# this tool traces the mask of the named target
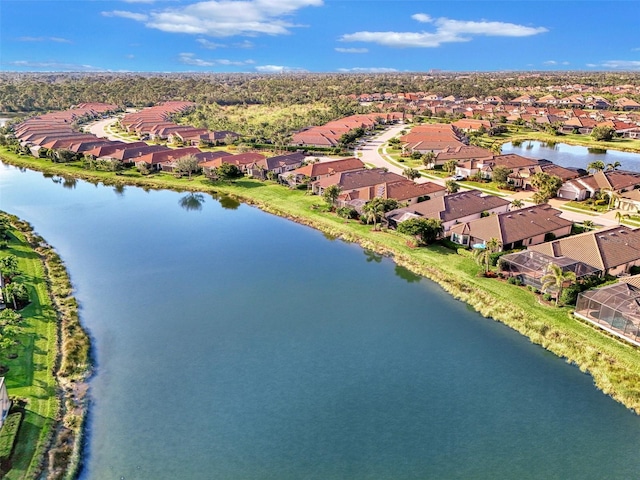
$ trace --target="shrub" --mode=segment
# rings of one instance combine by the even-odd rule
[[[548,293],[543,294],[543,300],[550,302],[553,298],[552,295]]]
[[[4,460],[9,458],[13,449],[14,444],[20,425],[22,418],[22,412],[16,412],[9,415],[6,419],[0,432],[0,460]]]

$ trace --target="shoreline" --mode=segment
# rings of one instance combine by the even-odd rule
[[[35,465],[35,475],[39,478],[76,478],[82,466],[81,452],[83,447],[88,409],[88,382],[92,372],[91,346],[89,336],[80,323],[77,300],[72,296],[72,285],[64,263],[53,247],[37,234],[29,223],[6,211],[10,220],[11,226],[24,237],[23,243],[33,250],[42,266],[43,278],[46,285],[46,292],[57,322],[55,340],[56,348],[54,366],[51,374],[55,383],[55,415],[52,421],[51,429],[40,448],[36,447],[29,466]]]
[[[597,388],[640,415],[640,350],[623,341],[614,338],[573,316],[570,310],[540,305],[532,294],[521,287],[506,286],[493,279],[483,278],[469,272],[471,264],[475,265],[471,259],[440,247],[412,248],[406,244],[406,238],[394,232],[372,232],[371,227],[345,221],[333,215],[315,212],[308,208],[313,202],[322,203],[322,198],[305,196],[303,192],[290,191],[285,187],[244,179],[234,184],[210,183],[197,178],[191,181],[168,177],[164,178],[130,177],[103,172],[83,171],[67,165],[46,163],[18,156],[14,159],[0,153],[0,160],[7,164],[56,175],[68,176],[111,186],[131,185],[147,189],[170,190],[186,192],[199,192],[215,195],[227,195],[264,211],[315,229],[340,240],[358,244],[364,248],[389,257],[397,264],[437,283],[453,297],[466,303],[483,316],[503,323],[554,354],[579,367],[581,371],[590,374]],[[281,195],[274,200],[268,199],[268,191],[275,190]],[[447,266],[439,265],[435,260],[447,255]],[[244,184],[259,185],[266,188],[249,188]],[[289,197],[296,198],[299,202],[294,205]]]

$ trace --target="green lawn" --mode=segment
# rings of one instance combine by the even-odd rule
[[[43,267],[38,255],[24,242],[24,237],[17,233],[11,237],[8,249],[0,251],[0,256],[11,254],[18,256],[20,275],[16,278],[28,285],[31,303],[20,312],[25,320],[25,333],[21,339],[21,344],[14,353],[18,353],[17,359],[9,360],[3,355],[1,361],[10,367],[6,375],[6,384],[10,396],[28,400],[25,415],[19,432],[13,457],[13,467],[5,478],[16,479],[30,478],[36,470],[40,456],[44,451],[58,408],[58,400],[56,396],[56,383],[52,373],[55,363],[57,348],[56,314],[52,307],[47,292]]]
[[[392,256],[397,263],[437,282],[455,297],[466,302],[485,316],[501,321],[556,354],[579,366],[581,370],[591,373],[598,388],[640,414],[640,350],[607,335],[593,327],[574,318],[569,308],[560,309],[540,304],[537,297],[524,288],[508,284],[504,281],[478,276],[480,269],[471,258],[442,247],[413,248],[409,238],[392,231],[373,231],[372,227],[351,220],[347,221],[325,211],[323,199],[269,182],[264,183],[250,179],[242,179],[232,183],[212,183],[200,176],[191,180],[179,179],[167,174],[155,174],[144,178],[134,173],[118,176],[101,172],[93,180],[130,181],[145,187],[212,192],[230,195],[268,211],[314,227],[332,236],[357,243],[374,252]],[[23,157],[8,157],[8,161],[38,168],[44,166],[68,173],[89,176],[94,174],[71,166],[46,164]]]

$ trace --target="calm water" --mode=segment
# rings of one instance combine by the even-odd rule
[[[554,146],[547,146],[545,143],[537,141],[525,141],[520,146],[516,147],[509,143],[502,146],[502,154],[514,153],[527,157],[539,159],[547,159],[558,165],[565,167],[572,167],[586,169],[588,164],[595,161],[603,161],[605,165],[620,162],[621,166],[620,169],[632,171],[640,172],[640,154],[610,150],[605,153],[592,153],[585,147],[575,146],[559,143]]]
[[[0,165],[0,207],[28,220],[65,258],[82,308],[82,318],[95,340],[98,369],[91,385],[93,399],[84,479],[631,479],[640,473],[640,418],[595,389],[589,377],[500,324],[481,317],[434,285],[355,245],[326,239],[321,233],[245,206],[204,198],[204,203],[180,193],[107,188],[82,182],[64,182]]]

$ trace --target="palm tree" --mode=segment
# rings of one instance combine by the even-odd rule
[[[566,282],[572,283],[576,281],[576,274],[571,271],[564,272],[560,266],[551,262],[546,268],[546,273],[540,279],[542,283],[541,290],[544,291],[555,286],[556,294],[555,305],[557,306]]]
[[[449,193],[454,193],[458,192],[460,187],[458,183],[454,180],[450,180],[445,181],[445,186],[448,194]]]
[[[484,274],[486,275],[489,270],[491,258],[491,255],[499,251],[501,247],[501,243],[497,238],[493,237],[485,242],[485,247],[474,250],[474,256],[476,261],[479,265],[484,266]]]
[[[429,151],[422,156],[422,160],[423,164],[426,168],[433,168],[436,157],[435,153],[431,151]]]
[[[628,219],[629,217],[629,215],[628,214],[624,214],[620,211],[616,211],[615,217],[618,222],[618,224],[621,224],[623,219]]]
[[[603,161],[598,160],[596,161],[590,162],[587,166],[587,170],[590,172],[594,173],[596,172],[605,170],[606,167]]]
[[[341,192],[341,188],[339,185],[336,184],[326,187],[322,195],[324,199],[333,211],[336,202]]]
[[[511,202],[511,206],[518,209],[522,208],[524,206],[524,202],[521,200],[519,199],[515,199]]]
[[[457,161],[453,159],[451,160],[447,160],[443,165],[444,170],[450,175],[454,173],[457,165]]]
[[[369,201],[362,209],[364,214],[367,225],[368,224],[373,221],[374,230],[377,230],[377,223],[384,213],[384,204],[380,202]]]
[[[607,164],[605,169],[606,171],[615,170],[621,166],[621,164],[619,161],[615,161],[615,162]]]

